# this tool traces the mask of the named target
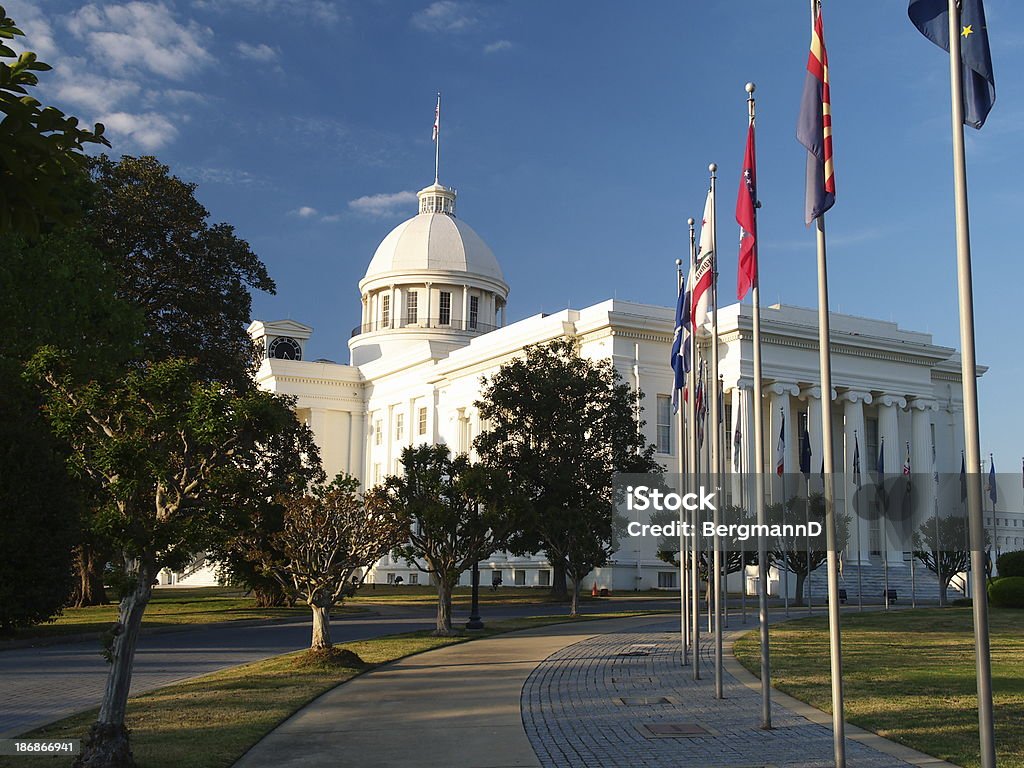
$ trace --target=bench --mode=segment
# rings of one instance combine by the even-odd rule
[[[892,603],[897,602],[897,589],[889,589],[885,591],[883,596],[886,601]]]

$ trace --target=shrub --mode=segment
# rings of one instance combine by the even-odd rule
[[[1009,608],[1024,608],[1024,577],[1020,576],[1002,577],[990,584],[988,588],[988,595],[990,602],[994,607]]]
[[[1024,551],[1014,551],[1002,554],[997,558],[996,565],[999,576],[1004,577],[1024,577]]]

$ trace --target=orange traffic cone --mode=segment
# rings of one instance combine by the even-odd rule
[[[597,586],[596,581],[592,584],[591,596],[595,597],[599,595]]]

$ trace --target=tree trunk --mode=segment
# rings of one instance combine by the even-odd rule
[[[449,584],[446,578],[437,578],[438,602],[435,636],[449,636],[453,634],[452,629],[452,585]]]
[[[332,642],[330,632],[330,612],[331,606],[327,605],[310,604],[312,612],[312,632],[311,649],[327,649],[332,647]]]
[[[948,582],[944,579],[939,579],[939,605],[942,607],[946,606],[948,597],[947,598]]]
[[[139,564],[135,586],[120,602],[118,621],[112,632],[113,636],[107,650],[110,667],[98,719],[91,728],[82,752],[74,764],[75,768],[134,768],[135,764],[129,742],[129,733],[125,726],[126,704],[130,688],[134,657],[143,615],[151,596],[156,570],[152,564]]]
[[[807,576],[807,572],[798,570],[794,572],[796,578],[795,589],[795,593],[793,605],[799,607],[804,605],[804,587]]]
[[[75,556],[76,583],[69,600],[70,604],[77,608],[98,605],[105,605],[109,603],[104,588],[104,568],[107,558],[87,542],[76,547]]]
[[[561,601],[567,600],[569,596],[566,583],[566,566],[563,560],[557,557],[551,558],[552,564],[552,573],[551,594],[554,599]]]
[[[576,618],[579,614],[579,608],[580,602],[579,600],[580,584],[581,579],[573,575],[571,578],[571,596],[570,611],[569,615]]]

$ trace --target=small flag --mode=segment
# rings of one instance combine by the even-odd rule
[[[714,202],[710,189],[709,190],[703,215],[692,298],[693,305],[691,314],[694,324],[694,330],[705,323],[708,318],[711,293],[710,289],[712,281],[712,238],[711,234]]]
[[[801,435],[800,456],[800,471],[804,474],[806,479],[810,480],[811,468],[811,457],[812,455],[809,431],[806,427]]]
[[[855,447],[853,457],[853,476],[855,484],[859,487],[861,483],[861,465],[858,436],[855,432]]]
[[[756,216],[757,199],[756,186],[756,167],[754,126],[752,122],[748,128],[748,133],[742,175],[738,192],[736,210],[736,220],[740,226],[740,237],[737,294],[737,299],[742,300],[757,279]]]
[[[997,492],[996,473],[994,462],[994,458],[992,458],[992,454],[990,454],[990,469],[988,481],[988,494],[994,506],[997,502],[998,494]]]
[[[903,467],[903,475],[909,477],[911,474],[911,465],[910,444],[908,441],[906,444],[906,454],[905,461]]]
[[[741,422],[741,414],[737,411],[735,418],[735,425],[733,441],[733,453],[732,457],[733,469],[735,473],[742,473],[742,445]]]
[[[776,474],[781,477],[784,473],[785,469],[785,414],[782,412],[780,429],[776,455]]]
[[[685,382],[685,375],[689,370],[689,360],[690,338],[688,330],[689,320],[689,289],[688,284],[685,288],[679,291],[676,308],[674,337],[671,349],[670,363],[674,373],[674,384],[672,400],[673,412],[678,412],[680,390],[684,388]]]
[[[435,111],[435,118],[433,126],[432,141],[436,143],[439,137],[440,119],[440,93],[438,93]]]
[[[888,507],[888,497],[885,485],[884,438],[881,438],[877,460],[877,478],[876,503],[882,506],[885,511]]]
[[[964,124],[980,130],[995,102],[994,77],[985,16],[982,0],[960,0],[960,26],[961,74],[963,89]],[[912,22],[922,34],[945,51],[949,52],[949,21],[947,0],[909,0],[908,14]]]
[[[962,463],[960,475],[960,498],[962,503],[966,502],[967,496],[966,466],[964,453],[962,451]]]
[[[880,442],[879,451],[877,461],[877,473],[880,480],[884,477],[885,468],[884,467],[885,464],[884,459],[884,436]]]
[[[809,225],[834,205],[836,192],[833,168],[831,103],[827,55],[824,40],[820,7],[816,14],[797,129],[797,139],[808,150],[805,204],[805,223]]]
[[[701,360],[695,387],[695,406],[698,435],[698,445],[702,448],[704,440],[704,424],[706,417],[707,409],[705,399],[705,362]]]

